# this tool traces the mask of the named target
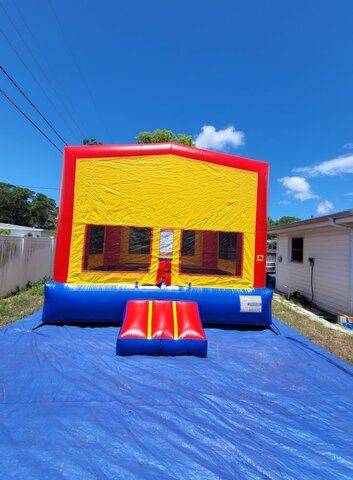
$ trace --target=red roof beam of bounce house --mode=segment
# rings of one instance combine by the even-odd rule
[[[88,146],[64,147],[64,158],[57,237],[53,281],[65,283],[68,277],[70,245],[71,246],[75,188],[76,164],[78,159],[83,158],[126,157],[173,154],[178,156],[229,167],[251,171],[258,173],[257,198],[256,233],[255,245],[256,259],[254,269],[254,288],[263,288],[265,283],[267,224],[267,198],[268,176],[268,164],[260,161],[256,161],[223,153],[212,152],[182,145],[166,143],[166,144],[130,145]]]

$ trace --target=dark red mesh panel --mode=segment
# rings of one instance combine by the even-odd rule
[[[112,266],[119,265],[120,256],[121,240],[121,235],[122,227],[106,226],[105,228],[104,251],[103,261],[103,265],[107,267]]]

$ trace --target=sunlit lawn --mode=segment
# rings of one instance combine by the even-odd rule
[[[281,298],[277,299],[273,299],[273,312],[274,316],[314,342],[347,362],[353,364],[353,335],[348,335],[339,331],[330,329],[298,312],[294,311],[289,302]],[[6,298],[0,300],[0,326],[4,326],[22,318],[30,315],[39,309],[43,307],[43,298],[44,284],[38,284],[31,287]]]
[[[44,284],[40,283],[28,288],[29,289],[22,290],[15,294],[6,298],[0,299],[0,326],[4,326],[22,318],[30,315],[39,309],[43,307],[43,302]]]

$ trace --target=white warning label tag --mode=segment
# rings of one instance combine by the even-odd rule
[[[260,296],[246,296],[240,295],[240,312],[261,313],[262,311],[262,297]]]
[[[173,254],[174,232],[172,229],[161,229],[160,234],[160,240],[159,255],[162,256],[172,256]]]

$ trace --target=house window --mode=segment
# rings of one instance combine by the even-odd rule
[[[182,233],[182,246],[181,255],[184,256],[194,256],[195,254],[195,240],[196,236],[194,230],[183,230]]]
[[[303,261],[303,237],[297,237],[291,239],[291,262],[298,262],[302,263]]]

